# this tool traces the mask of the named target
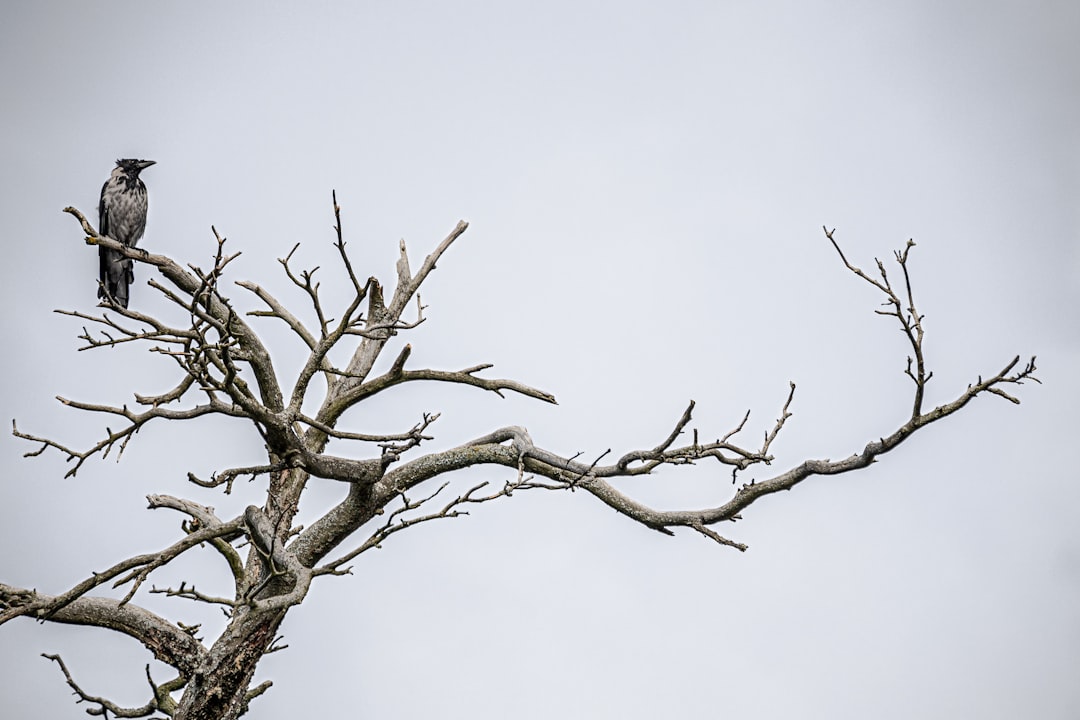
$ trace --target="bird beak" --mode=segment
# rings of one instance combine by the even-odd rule
[[[145,169],[150,166],[156,164],[156,161],[148,160],[140,160],[138,163],[139,170]]]

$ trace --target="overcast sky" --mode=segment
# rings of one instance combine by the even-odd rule
[[[505,424],[525,424],[536,442],[564,455],[654,446],[693,398],[702,436],[723,435],[751,408],[748,445],[772,425],[792,379],[800,389],[766,477],[808,458],[842,458],[901,425],[911,405],[902,335],[875,311],[875,292],[845,271],[820,228],[834,226],[850,260],[868,269],[912,237],[914,288],[926,318],[931,403],[945,402],[1019,355],[1039,354],[1042,384],[1019,387],[1022,406],[984,397],[858,474],[816,480],[758,503],[723,533],[751,546],[744,555],[684,531],[669,539],[614,514],[586,493],[523,495],[399,535],[356,563],[354,577],[322,579],[282,628],[287,649],[264,660],[257,677],[276,683],[252,708],[253,718],[337,717],[422,718],[1064,718],[1080,717],[1080,487],[1075,458],[1080,382],[1080,4],[1073,2],[578,2],[566,3],[8,3],[0,13],[5,238],[3,415],[25,430],[84,447],[102,435],[105,422],[60,406],[54,395],[118,404],[172,387],[174,369],[146,351],[77,352],[81,323],[51,310],[94,311],[97,259],[63,206],[90,213],[116,157],[149,158],[150,216],[143,246],[204,267],[213,253],[212,224],[240,251],[232,278],[259,280],[299,307],[275,261],[300,241],[299,260],[323,267],[325,291],[342,299],[346,276],[333,265],[330,192],[336,188],[358,272],[391,281],[398,238],[406,238],[415,264],[462,218],[472,225],[424,287],[428,321],[409,336],[415,365],[451,369],[491,361],[495,372],[556,393],[558,407],[457,388],[415,388],[384,399],[349,419],[350,430],[399,432],[426,410],[442,412],[431,449],[451,446]],[[258,461],[261,442],[241,423],[146,427],[119,462],[93,460],[72,480],[58,455],[23,460],[24,442],[0,440],[0,580],[55,593],[129,555],[165,547],[178,536],[178,517],[145,511],[146,493],[180,493],[230,516],[260,497],[261,480],[228,497],[185,484],[184,476]],[[145,650],[121,635],[20,621],[0,627],[0,706],[5,717],[84,718],[45,652],[60,652],[85,690],[134,706],[146,703]],[[624,488],[660,508],[715,506],[731,495],[730,473],[708,464],[664,470]],[[159,586],[194,580],[206,592],[227,588],[218,557],[204,552],[154,577]],[[222,621],[185,602],[141,595],[140,603],[216,635]],[[343,496],[341,485],[319,480],[304,499],[306,523]],[[298,342],[264,323],[284,376],[302,361]],[[161,312],[140,265],[131,304]],[[490,470],[462,479],[504,481],[507,473]]]

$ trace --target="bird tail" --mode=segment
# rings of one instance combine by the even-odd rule
[[[99,248],[100,280],[98,292],[98,297],[106,300],[110,300],[124,308],[128,308],[129,286],[134,280],[132,261],[116,251],[105,248]]]

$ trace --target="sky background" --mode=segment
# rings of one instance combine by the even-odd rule
[[[648,718],[699,715],[747,718],[1074,718],[1080,715],[1080,494],[1075,459],[1080,381],[1080,5],[1074,2],[578,2],[569,3],[7,3],[0,12],[1,200],[7,223],[0,409],[23,430],[84,447],[99,438],[106,422],[60,406],[54,395],[118,404],[172,387],[176,374],[164,359],[135,349],[77,352],[82,323],[52,310],[94,311],[97,256],[63,206],[94,214],[100,188],[117,157],[149,158],[150,214],[143,247],[205,267],[213,253],[212,224],[242,253],[231,277],[259,281],[299,309],[276,261],[300,241],[299,262],[320,266],[328,302],[344,300],[348,281],[333,261],[330,190],[336,188],[357,272],[391,282],[398,238],[406,238],[415,265],[463,218],[472,224],[422,289],[428,321],[399,340],[415,347],[410,366],[454,369],[491,361],[494,371],[555,393],[559,406],[454,387],[412,387],[363,406],[346,423],[355,432],[400,432],[426,411],[442,411],[429,450],[452,446],[506,424],[524,424],[538,444],[565,455],[654,447],[693,398],[702,437],[726,433],[751,409],[745,440],[753,446],[776,417],[792,379],[799,391],[765,477],[809,458],[843,458],[902,424],[910,407],[903,338],[876,310],[876,292],[846,271],[821,231],[828,224],[853,262],[868,269],[913,237],[911,270],[927,333],[931,404],[949,400],[1017,355],[1038,354],[1042,384],[1019,387],[1022,406],[985,396],[856,475],[811,479],[790,493],[765,498],[720,532],[751,546],[744,555],[686,531],[666,538],[613,513],[586,493],[517,494],[463,518],[414,528],[357,560],[352,577],[322,579],[282,627],[288,649],[266,658],[256,676],[276,685],[252,706],[251,717]],[[147,493],[181,494],[231,517],[261,496],[262,480],[226,496],[186,484],[184,476],[258,461],[262,444],[246,424],[215,421],[144,428],[119,462],[92,460],[71,480],[58,454],[23,460],[28,444],[0,439],[0,580],[55,593],[125,557],[173,543],[180,517],[145,511]],[[119,634],[18,620],[0,628],[0,707],[5,717],[84,718],[46,652],[60,652],[85,690],[133,706],[146,703],[145,649]],[[731,495],[730,472],[707,464],[665,470],[620,487],[661,508],[716,506]],[[153,577],[158,587],[194,580],[207,593],[228,587],[218,557],[203,551]],[[141,594],[139,603],[217,635],[223,620],[189,603]],[[298,341],[261,320],[284,377],[304,360]],[[340,484],[315,480],[300,513],[308,523],[344,495]],[[138,265],[132,307],[168,312]],[[470,471],[459,483],[507,480],[506,471]]]

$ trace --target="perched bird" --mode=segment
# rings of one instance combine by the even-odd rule
[[[140,172],[156,162],[148,160],[122,159],[116,161],[116,166],[102,188],[99,206],[99,232],[129,247],[134,247],[144,233],[148,206],[146,186],[139,178]],[[117,251],[99,247],[100,279],[98,297],[112,301],[124,308],[128,306],[129,286],[134,280],[132,261]]]

